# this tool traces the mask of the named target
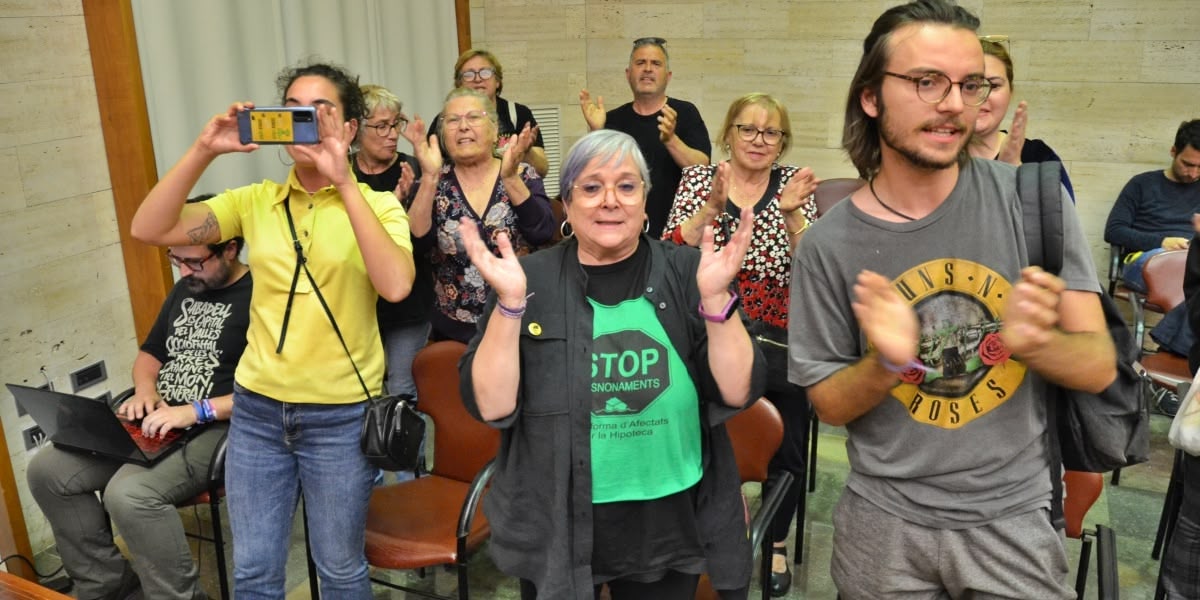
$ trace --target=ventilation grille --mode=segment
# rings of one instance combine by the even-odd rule
[[[529,107],[539,127],[543,140],[545,152],[548,164],[548,170],[544,179],[544,183],[547,194],[552,199],[559,196],[559,176],[563,156],[561,122],[561,105],[530,105]]]

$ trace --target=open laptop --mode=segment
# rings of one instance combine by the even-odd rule
[[[183,445],[203,428],[195,427],[185,430],[170,430],[162,439],[143,436],[139,423],[121,420],[105,402],[92,398],[14,384],[5,384],[16,400],[57,447],[87,452],[126,462],[147,466],[152,465]]]

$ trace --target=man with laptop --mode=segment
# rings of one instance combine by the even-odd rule
[[[182,275],[167,298],[150,333],[140,349],[133,366],[134,394],[117,409],[117,416],[140,425],[143,436],[157,439],[172,431],[200,427],[185,445],[146,466],[130,461],[49,445],[39,450],[29,463],[27,476],[30,490],[51,526],[65,569],[75,583],[76,597],[124,600],[140,588],[145,599],[205,598],[175,504],[203,492],[214,451],[225,435],[232,410],[233,373],[246,345],[252,282],[248,267],[237,258],[244,241],[238,237],[219,244],[168,248],[168,257]],[[114,544],[109,517],[130,550],[132,567]]]

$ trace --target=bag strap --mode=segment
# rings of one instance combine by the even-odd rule
[[[1046,271],[1055,274],[1061,273],[1064,248],[1064,237],[1061,194],[1061,163],[1055,162],[1024,163],[1017,168],[1017,191],[1022,203],[1023,223],[1030,264],[1040,266]]]
[[[1048,272],[1057,274],[1061,271],[1063,259],[1063,234],[1060,174],[1061,164],[1057,162],[1036,162],[1021,164],[1017,170],[1017,190],[1021,203],[1025,236],[1030,265],[1040,266]],[[1063,510],[1064,494],[1062,476],[1062,459],[1058,431],[1059,388],[1048,382],[1044,387],[1045,393],[1047,450],[1050,464],[1049,475],[1052,487],[1051,522],[1058,529],[1066,528]]]
[[[285,311],[279,343],[276,352],[281,353],[283,348],[300,271],[303,269],[317,297],[353,367],[365,395],[365,399],[371,399],[371,394],[356,364],[332,313],[307,265],[307,261],[298,238],[290,208],[290,199],[285,199],[283,203],[288,224],[296,254],[296,265]]]

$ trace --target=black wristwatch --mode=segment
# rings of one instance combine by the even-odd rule
[[[702,300],[699,304],[698,312],[705,320],[716,323],[723,323],[729,320],[736,313],[741,301],[740,295],[735,291],[731,291],[731,298],[725,307],[717,314],[712,314],[705,312]]]

